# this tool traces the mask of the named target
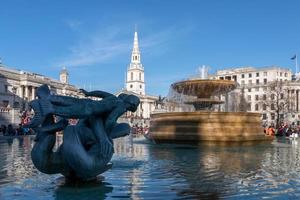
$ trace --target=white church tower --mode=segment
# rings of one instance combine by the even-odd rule
[[[140,54],[138,43],[138,35],[136,31],[135,30],[134,36],[134,40],[132,53],[131,58],[131,62],[128,67],[127,71],[126,80],[126,90],[129,91],[133,92],[140,95],[145,95],[145,86],[144,73],[144,69],[141,63],[141,59]]]

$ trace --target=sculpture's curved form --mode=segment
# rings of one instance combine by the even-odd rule
[[[55,95],[51,95],[47,85],[43,85],[37,89],[37,93],[38,99],[32,101],[30,104],[35,113],[33,120],[26,126],[34,129],[37,133],[36,142],[32,150],[32,160],[34,164],[41,172],[49,174],[61,173],[68,178],[73,179],[89,180],[106,171],[111,168],[112,164],[110,162],[114,152],[113,139],[125,136],[130,133],[130,128],[128,124],[124,123],[117,124],[116,120],[127,111],[135,112],[140,102],[138,97],[134,95],[121,94],[117,97],[107,92],[99,91],[88,92],[84,90],[80,90],[87,96],[93,96],[103,98],[99,101],[88,99],[79,99],[70,97]],[[63,131],[63,142],[55,153],[53,150],[57,131]],[[67,118],[80,118],[78,124],[74,126],[68,126]],[[61,119],[57,122],[55,122],[54,116]]]

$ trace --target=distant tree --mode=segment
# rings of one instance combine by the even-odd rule
[[[290,90],[289,86],[285,82],[276,80],[277,81],[273,81],[266,85],[264,89],[265,91],[263,95],[259,97],[258,102],[255,106],[259,107],[258,106],[258,105],[262,106],[262,110],[267,110],[271,112],[271,117],[274,113],[275,123],[275,127],[279,127],[280,122],[285,120],[285,117],[287,113],[292,113],[294,109],[293,103],[292,98],[293,100],[295,94],[289,95],[288,91]]]

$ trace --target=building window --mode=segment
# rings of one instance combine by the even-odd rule
[[[133,85],[131,83],[130,88],[133,88]]]
[[[271,120],[275,120],[275,114],[273,113],[271,113]]]
[[[248,77],[251,78],[252,76],[251,72],[250,74],[249,72]]]
[[[4,92],[7,93],[8,91],[8,85],[4,85]]]
[[[140,89],[142,89],[142,85],[140,85]]]
[[[271,100],[274,100],[275,99],[275,95],[273,94],[271,94]]]
[[[280,72],[280,77],[282,77],[282,72]]]
[[[219,77],[220,80],[224,80],[224,77]]]
[[[235,75],[233,75],[232,78],[236,83],[237,80],[237,76]]]
[[[257,87],[256,86],[255,91],[259,91],[259,87]]]
[[[264,76],[267,76],[267,72],[264,72]]]
[[[263,100],[267,100],[267,98],[266,94],[263,94]]]
[[[281,100],[282,99],[284,98],[284,94],[282,92],[280,95]]]
[[[244,78],[246,76],[243,74],[241,74],[241,78]]]
[[[248,88],[248,92],[251,92],[251,88]]]
[[[262,119],[265,120],[267,119],[267,114],[264,113],[262,116]]]
[[[131,80],[133,80],[133,72],[131,72]]]
[[[258,101],[259,100],[259,96],[257,95],[255,95],[255,100]]]
[[[259,85],[259,79],[256,79],[256,85]]]
[[[248,84],[251,85],[252,85],[252,80],[248,80]]]
[[[248,95],[248,101],[251,101],[251,95]]]
[[[258,111],[259,109],[259,105],[257,104],[255,104],[255,111]]]
[[[259,77],[259,73],[256,73],[256,77]]]
[[[266,104],[262,104],[264,105],[262,106],[264,111],[268,109],[267,108]]]
[[[139,80],[141,80],[141,73],[139,73]]]
[[[243,79],[241,82],[241,85],[245,85],[245,81]]]
[[[267,79],[265,78],[264,80],[264,84],[267,84]]]
[[[271,110],[275,110],[275,105],[273,104],[271,104]]]
[[[8,100],[7,100],[3,100],[2,102],[2,106],[6,108],[7,106],[8,108],[9,102]]]
[[[286,77],[289,75],[286,73],[283,75]]]

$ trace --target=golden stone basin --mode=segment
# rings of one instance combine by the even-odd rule
[[[205,141],[233,142],[266,141],[270,141],[272,138],[265,136],[261,124],[260,113],[232,112],[211,112],[199,111],[197,112],[179,112],[159,113],[151,115],[149,134],[149,137],[157,143],[168,142],[180,143],[183,142],[191,143]]]

